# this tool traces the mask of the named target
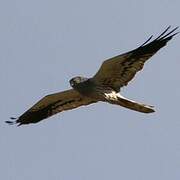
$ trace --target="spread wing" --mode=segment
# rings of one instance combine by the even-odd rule
[[[94,100],[80,95],[78,92],[72,89],[49,95],[46,96],[39,101],[33,106],[23,114],[15,121],[6,121],[6,123],[11,124],[18,123],[18,125],[33,123],[36,123],[57,113],[67,110],[73,109],[79,107],[83,105],[86,105],[97,102],[97,101]],[[17,119],[15,118],[10,118],[13,119]]]
[[[142,69],[145,62],[152,56],[160,49],[165,46],[168,41],[172,39],[172,37],[178,33],[179,32],[173,33],[178,27],[175,28],[169,32],[167,31],[170,29],[170,25],[163,33],[154,40],[150,42],[149,41],[151,40],[152,36],[144,43],[139,47],[131,51],[104,61],[99,70],[95,75],[93,78],[94,81],[103,85],[108,86],[112,88],[116,91],[119,92],[121,87],[127,85],[130,80],[134,77],[136,73]]]

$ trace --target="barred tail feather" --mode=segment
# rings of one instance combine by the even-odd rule
[[[118,95],[117,100],[115,101],[111,101],[110,103],[122,106],[126,108],[128,108],[132,110],[144,113],[151,113],[156,111],[152,108],[154,107],[149,105],[138,103],[136,102],[125,98],[119,94]]]

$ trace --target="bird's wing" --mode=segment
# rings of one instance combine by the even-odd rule
[[[18,118],[10,118],[13,119],[17,119],[14,121],[7,121],[5,122],[11,124],[18,123],[18,125],[33,123],[36,123],[44,119],[62,111],[73,109],[83,105],[86,105],[97,102],[97,101],[94,100],[87,97],[82,96],[76,91],[72,89],[49,95],[46,96],[39,101],[33,106]]]
[[[173,29],[169,32],[167,31],[170,29],[170,25],[163,33],[154,40],[149,43],[148,43],[152,37],[152,36],[144,43],[139,47],[131,51],[104,61],[100,68],[93,78],[94,81],[103,85],[108,86],[112,88],[118,92],[122,86],[123,86],[127,85],[130,80],[134,77],[136,73],[142,69],[145,62],[152,56],[160,49],[165,46],[168,41],[172,39],[172,37],[178,33],[179,32],[173,33],[178,27],[177,27]]]

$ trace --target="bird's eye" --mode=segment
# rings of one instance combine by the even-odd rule
[[[71,87],[75,86],[74,85],[74,81],[72,79],[70,82]]]

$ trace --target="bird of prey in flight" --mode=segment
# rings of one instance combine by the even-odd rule
[[[153,40],[151,40],[153,36],[152,36],[145,42],[140,46],[133,50],[109,59],[104,61],[98,71],[93,77],[89,78],[82,77],[78,76],[73,78],[69,81],[72,89],[57,93],[48,95],[44,97],[18,118],[11,117],[12,121],[6,121],[6,123],[11,124],[16,124],[20,125],[32,123],[36,123],[53,115],[60,112],[73,109],[81,106],[99,102],[107,102],[111,104],[119,105],[132,110],[144,113],[150,113],[154,112],[153,106],[151,106],[133,101],[128,99],[124,97],[120,94],[120,90],[122,87],[127,85],[130,80],[134,77],[136,73],[142,69],[145,62],[150,58],[159,50],[166,45],[169,40],[179,32],[175,32],[178,27],[170,30],[171,26],[169,26],[166,30]]]

